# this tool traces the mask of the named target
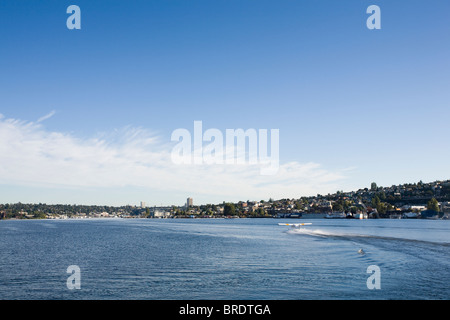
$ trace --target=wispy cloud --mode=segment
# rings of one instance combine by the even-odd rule
[[[51,111],[51,112],[41,117],[37,120],[37,124],[38,123],[42,122],[50,118],[54,115],[55,115],[56,111],[54,110]]]
[[[51,113],[35,122],[4,118],[0,114],[0,180],[2,184],[44,187],[62,187],[83,188],[87,187],[106,188],[142,187],[165,192],[182,192],[187,195],[200,194],[206,198],[219,196],[225,199],[236,199],[240,200],[297,197],[308,194],[314,194],[326,190],[337,190],[339,182],[346,177],[340,172],[332,172],[313,162],[305,163],[292,162],[280,164],[278,174],[271,176],[262,176],[258,165],[176,165],[171,160],[172,143],[169,137],[158,136],[146,129],[128,127],[86,139],[79,138],[72,134],[47,130],[41,123],[41,119],[51,117]]]

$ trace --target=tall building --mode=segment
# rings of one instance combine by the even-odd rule
[[[193,198],[189,198],[191,197],[187,198],[186,207],[187,208],[192,207],[193,205]]]
[[[141,201],[140,204],[141,208],[145,208],[146,206],[146,202]]]

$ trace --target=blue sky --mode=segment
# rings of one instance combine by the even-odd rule
[[[0,123],[0,152],[9,154],[0,161],[0,203],[23,202],[119,204],[182,204],[189,195],[198,203],[291,197],[367,187],[373,181],[384,186],[409,182],[449,179],[450,93],[450,26],[448,19],[450,4],[446,1],[276,1],[272,0],[136,1],[22,1],[2,0],[0,4]],[[293,166],[283,174],[261,181],[259,177],[249,177],[239,171],[216,173],[217,168],[187,168],[177,171],[156,162],[164,163],[171,134],[177,127],[192,130],[194,120],[201,120],[205,128],[280,129],[280,165]],[[66,9],[71,3],[81,7],[81,30],[68,30]],[[373,3],[381,8],[381,30],[368,30],[366,8]],[[153,158],[140,173],[131,164],[144,161]],[[111,182],[107,177],[120,174],[124,177]],[[129,158],[128,149],[144,158]],[[90,183],[79,183],[70,173],[77,172],[77,177]],[[107,149],[98,148],[95,142],[102,141]],[[99,170],[98,159],[107,164]],[[28,174],[24,167],[41,175]],[[87,156],[78,160],[77,151]],[[147,145],[146,138],[158,141]],[[62,151],[54,154],[55,145]],[[27,146],[36,151],[27,153]],[[144,181],[137,181],[141,172]]]

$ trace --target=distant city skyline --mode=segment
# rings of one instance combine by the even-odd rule
[[[370,187],[371,182],[386,186],[421,181],[434,181],[450,178],[448,138],[450,134],[450,48],[448,16],[450,3],[442,1],[293,1],[255,0],[233,1],[217,0],[131,1],[95,2],[82,0],[73,2],[3,0],[0,4],[0,203],[49,203],[119,205],[185,205],[188,196],[198,204],[290,198]],[[174,144],[170,135],[179,127],[194,133],[194,121],[202,121],[205,128],[214,128],[224,134],[227,129],[279,130],[279,168],[274,176],[261,175],[258,165],[175,164],[170,157]],[[368,29],[366,9],[373,4],[381,7],[381,29]],[[66,23],[70,4],[81,7],[81,29],[69,29]]]

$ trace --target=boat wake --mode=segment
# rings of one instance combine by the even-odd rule
[[[450,247],[450,242],[436,242],[419,239],[400,237],[368,234],[350,233],[346,232],[334,231],[319,229],[304,228],[296,229],[292,229],[287,231],[287,233],[291,234],[311,236],[330,239],[343,240],[371,240],[369,239],[379,240],[400,241],[413,243],[420,244],[429,244],[446,247]]]

